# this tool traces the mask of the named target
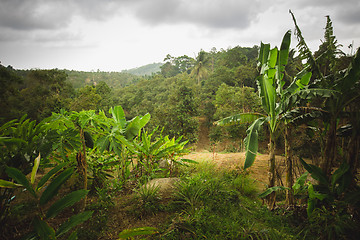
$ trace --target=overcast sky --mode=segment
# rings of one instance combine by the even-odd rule
[[[187,55],[193,57],[202,49],[208,52],[214,47],[218,50],[236,46],[247,47],[259,45],[261,41],[274,45],[279,45],[283,35],[288,29],[295,30],[289,10],[292,10],[308,44],[315,51],[323,38],[326,21],[325,15],[330,15],[338,42],[344,46],[343,51],[350,54],[349,46],[353,41],[356,48],[360,46],[360,0],[197,0],[30,0],[0,0],[0,60],[2,65],[10,65],[18,69],[28,69],[35,68],[48,69],[52,68],[82,70],[118,71],[156,62],[161,62],[168,53],[174,56]],[[293,37],[292,48],[298,43]]]

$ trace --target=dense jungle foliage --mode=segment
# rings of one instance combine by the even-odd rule
[[[314,54],[310,51],[292,13],[298,44],[296,49],[290,49],[291,31],[285,33],[279,48],[265,44],[199,52],[196,57],[166,55],[159,71],[143,76],[134,75],[128,72],[84,72],[54,69],[50,70],[18,70],[0,65],[0,188],[0,227],[2,239],[112,239],[116,238],[129,239],[143,234],[153,239],[353,239],[359,235],[360,193],[358,178],[360,151],[360,51],[352,56],[342,52],[334,34],[331,19],[327,15],[323,42]],[[245,165],[233,170],[218,169],[213,165],[182,158],[203,141],[202,150],[215,151],[246,151]],[[256,160],[258,152],[269,154],[269,183],[262,193],[255,187],[249,171]],[[175,179],[173,193],[160,195],[161,187],[148,184],[153,178]],[[285,156],[285,179],[281,180],[280,165],[275,161],[277,153]],[[116,216],[123,222],[132,221],[137,223],[113,226]],[[296,174],[295,168],[300,169],[302,174]]]

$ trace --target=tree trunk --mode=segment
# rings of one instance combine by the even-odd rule
[[[321,167],[322,171],[329,177],[331,173],[332,168],[335,161],[336,147],[336,131],[337,123],[335,118],[330,119],[330,123],[327,135],[325,147]]]
[[[269,150],[269,173],[268,171],[269,177],[269,188],[275,186],[276,176],[275,167],[276,169],[275,162],[275,140],[273,135],[271,133],[270,137]],[[274,208],[276,199],[276,192],[273,192],[267,196],[266,201],[269,209],[271,210]]]
[[[286,171],[286,187],[290,188],[286,191],[286,203],[289,207],[290,206],[294,205],[294,197],[292,188],[293,184],[293,158],[291,146],[291,130],[290,126],[286,123],[285,130],[285,151]]]
[[[79,189],[87,189],[87,169],[86,152],[86,148],[84,134],[84,132],[81,128],[80,132],[80,136],[82,145],[82,149],[76,154],[78,178],[77,185],[78,190]],[[86,195],[83,199],[78,202],[76,209],[77,212],[81,212],[85,209],[86,205]]]

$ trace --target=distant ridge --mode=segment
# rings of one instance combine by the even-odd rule
[[[151,63],[153,64],[149,64],[139,67],[126,70],[121,71],[127,73],[128,73],[139,76],[152,75],[152,74],[160,72],[160,66],[164,65],[162,64],[164,63]]]

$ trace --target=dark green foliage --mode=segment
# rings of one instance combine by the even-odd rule
[[[15,118],[20,118],[23,114],[20,108],[21,101],[20,100],[20,87],[22,83],[23,85],[24,79],[20,76],[16,72],[11,66],[5,67],[0,64],[0,124]]]
[[[92,137],[89,132],[85,131],[84,134],[85,141],[86,147],[91,148],[95,147],[94,146],[94,143]]]
[[[98,84],[102,81],[106,83],[110,88],[118,89],[138,82],[140,78],[134,75],[124,72],[103,72],[99,71],[93,72],[73,71],[75,70],[70,71],[66,70],[68,77],[68,82],[72,84],[76,90],[77,89],[82,88],[86,86],[92,86]]]
[[[19,187],[24,187],[31,195],[37,203],[36,206],[38,208],[32,222],[34,232],[25,237],[25,239],[31,239],[35,238],[46,239],[56,239],[66,233],[73,228],[87,220],[91,217],[92,213],[91,211],[83,212],[79,214],[71,216],[67,221],[60,225],[57,231],[49,225],[48,220],[55,217],[65,209],[73,205],[85,197],[88,191],[82,190],[70,193],[50,206],[45,213],[45,205],[56,196],[60,188],[70,177],[74,171],[73,167],[66,169],[57,176],[55,178],[54,176],[60,172],[65,165],[55,167],[44,176],[36,186],[35,183],[35,178],[40,161],[40,154],[34,163],[34,167],[32,171],[30,182],[22,172],[15,168],[7,168],[6,171],[9,177],[16,181],[19,185]],[[45,190],[41,193],[40,189],[52,176],[53,178],[50,183],[48,183]],[[8,186],[1,184],[1,189]],[[38,195],[41,195],[39,199]]]

